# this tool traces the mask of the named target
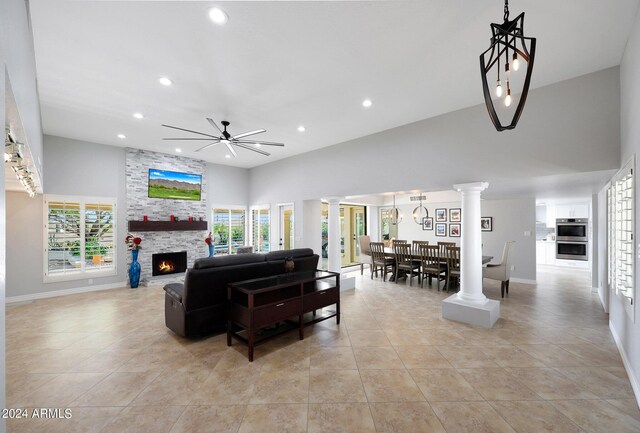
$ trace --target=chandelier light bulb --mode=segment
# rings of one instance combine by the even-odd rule
[[[508,107],[510,106],[512,101],[510,89],[508,87],[507,92],[507,94],[505,98],[505,106]]]
[[[514,71],[518,71],[519,69],[519,62],[518,58],[517,53],[514,53],[513,55],[513,59],[512,64],[513,62],[513,67]]]
[[[497,80],[496,93],[496,95],[498,98],[502,96],[503,92],[502,86],[501,85],[501,81],[499,80]]]

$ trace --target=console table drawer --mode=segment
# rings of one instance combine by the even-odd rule
[[[264,307],[256,308],[254,311],[254,328],[258,328],[272,324],[276,322],[285,320],[293,316],[299,316],[301,313],[301,308],[302,302],[300,298],[288,299],[278,303]]]
[[[318,309],[337,303],[339,300],[339,289],[336,287],[331,288],[320,291],[305,294],[304,298],[303,309],[304,312],[307,312]]]

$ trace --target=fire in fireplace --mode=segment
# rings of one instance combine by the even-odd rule
[[[185,272],[187,267],[187,251],[180,251],[182,252],[158,253],[152,255],[152,275],[154,276],[172,274]]]

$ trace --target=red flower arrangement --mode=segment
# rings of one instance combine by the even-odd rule
[[[125,238],[125,242],[127,245],[128,250],[137,250],[142,249],[141,245],[142,239],[139,237],[135,237],[129,233]]]
[[[212,235],[212,234],[210,231],[207,238],[205,238],[205,243],[210,246],[213,244]]]

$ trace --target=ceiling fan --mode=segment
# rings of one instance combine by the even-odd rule
[[[169,128],[192,133],[207,137],[207,138],[194,137],[182,138],[163,138],[163,140],[174,140],[207,141],[213,141],[202,147],[195,150],[197,152],[201,151],[221,143],[225,144],[230,153],[235,157],[237,156],[234,146],[256,152],[268,156],[271,154],[258,148],[264,145],[269,146],[275,146],[284,147],[284,143],[250,140],[240,140],[243,138],[266,132],[266,129],[259,129],[242,133],[232,136],[226,129],[231,123],[225,120],[221,121],[224,130],[220,129],[218,125],[210,118],[205,119],[220,132],[221,136],[217,136],[192,130],[164,124],[162,126]]]

